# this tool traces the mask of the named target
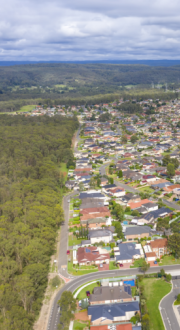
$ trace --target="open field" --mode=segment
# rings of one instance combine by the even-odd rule
[[[161,300],[164,296],[170,292],[171,288],[171,284],[166,282],[162,279],[152,278],[153,279],[148,278],[150,279],[143,279],[142,284],[143,284],[145,288],[144,293],[147,300],[147,303],[146,301],[148,311],[150,318],[150,330],[164,330],[164,327],[160,312],[158,307]]]
[[[22,112],[31,111],[37,106],[35,105],[27,105],[23,106],[19,109],[21,110],[18,110],[18,112]]]

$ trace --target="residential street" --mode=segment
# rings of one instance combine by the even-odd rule
[[[132,268],[131,269],[119,270],[98,272],[76,277],[64,286],[58,293],[54,301],[51,316],[49,321],[47,330],[56,330],[58,327],[59,319],[59,315],[57,303],[60,298],[62,293],[66,290],[68,290],[72,292],[76,290],[76,288],[89,281],[103,278],[112,277],[133,275],[142,274],[139,270],[140,269]],[[176,270],[180,271],[180,266],[178,265],[175,265],[171,266],[163,266],[163,269],[164,269],[167,273],[171,271]],[[153,267],[148,270],[148,274],[154,273],[154,269]],[[167,328],[167,330],[175,330],[180,328],[173,327],[171,328]],[[169,310],[169,305],[164,304],[164,300],[163,303],[163,308],[168,308]],[[156,271],[159,272],[162,267],[162,266],[160,267],[156,267]]]
[[[114,182],[116,185],[117,186],[123,188],[127,191],[134,193],[136,193],[137,195],[137,190],[136,189],[125,184],[118,182],[120,181],[114,180]],[[107,164],[101,166],[99,169],[101,175],[105,175],[106,174],[106,170],[105,170],[108,165],[108,163],[105,163]]]
[[[165,297],[164,298],[160,304],[160,308],[162,317],[166,328],[166,330],[176,330],[180,329],[180,327],[174,312],[173,308],[173,304],[176,299],[177,296],[180,292],[180,280],[173,280],[173,290]]]
[[[169,207],[171,207],[177,210],[180,210],[180,205],[176,204],[177,203],[167,201],[166,199],[162,199],[163,203],[167,205]]]
[[[105,271],[100,272],[100,271],[81,276],[77,276],[69,275],[67,269],[68,257],[67,253],[68,245],[68,232],[69,210],[69,200],[72,196],[77,194],[77,192],[72,192],[72,193],[64,197],[63,204],[65,221],[61,228],[60,243],[58,259],[58,273],[64,277],[69,281],[60,289],[55,298],[51,312],[47,330],[57,330],[60,316],[58,307],[57,303],[60,298],[62,293],[66,290],[73,292],[80,286],[87,282],[100,279],[109,277],[113,277],[133,275],[142,274],[138,268],[121,269]],[[173,311],[172,304],[177,294],[180,293],[180,280],[173,280],[173,291],[166,297],[162,301],[160,305],[163,319],[166,326],[166,330],[175,330],[180,328],[176,319]],[[122,187],[127,191],[137,194],[137,190],[134,188],[127,185],[114,180],[114,182],[118,187]],[[172,265],[170,266],[162,266],[166,273],[173,271],[180,272],[180,265]],[[168,202],[164,199],[163,203],[176,209],[180,210],[180,206],[172,202]],[[100,174],[105,176],[106,172],[106,167],[110,164],[106,163],[99,168]],[[160,271],[163,268],[158,266],[154,269],[152,266],[147,273],[152,273]],[[79,140],[79,135],[80,129],[79,129],[76,136],[76,144]],[[75,152],[79,151],[77,145],[74,149]]]
[[[64,223],[61,227],[60,240],[59,252],[58,257],[58,273],[59,273],[65,277],[67,277],[71,278],[72,277],[68,275],[67,269],[67,265],[68,259],[67,261],[68,255],[67,256],[68,244],[68,229],[69,211],[69,205],[68,201],[70,198],[71,197],[77,193],[75,192],[72,193],[64,197],[63,203],[64,213]]]

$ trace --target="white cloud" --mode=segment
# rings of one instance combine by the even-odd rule
[[[56,0],[52,1],[40,0],[36,1],[32,0],[8,0],[1,5],[0,18],[0,60],[17,60],[21,59],[38,60],[67,60],[134,59],[158,59],[163,58],[176,59],[180,59],[180,2],[177,0],[153,0],[149,1],[139,0],[136,1],[132,0],[93,0],[89,1],[79,0]]]

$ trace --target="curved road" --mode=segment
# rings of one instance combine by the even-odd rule
[[[66,253],[68,246],[68,231],[69,209],[69,205],[68,200],[78,192],[74,192],[64,197],[63,204],[65,221],[61,228],[61,234],[59,251],[58,260],[58,273],[65,277],[71,280],[63,286],[59,291],[56,296],[54,300],[47,328],[47,330],[57,330],[60,316],[58,307],[57,303],[60,298],[62,293],[66,290],[73,292],[80,286],[89,281],[99,279],[110,277],[114,277],[121,276],[142,274],[138,268],[112,270],[92,273],[85,275],[77,277],[68,274],[67,267],[68,257]],[[180,270],[180,265],[174,265],[172,266],[165,266],[163,267],[166,272],[174,270]],[[115,181],[115,183],[129,191],[135,192],[133,188]],[[162,267],[153,267],[149,269],[147,273],[154,273],[156,269],[157,273]],[[106,165],[101,166],[100,171],[102,175],[105,174],[105,169]],[[162,302],[162,307],[167,304],[167,300],[165,298]],[[169,330],[180,329],[175,327],[166,329]],[[77,140],[79,137],[80,128],[77,133]],[[74,149],[77,150],[77,148]]]
[[[164,297],[160,303],[160,310],[161,314],[166,330],[179,330],[180,328],[180,327],[173,309],[173,304],[176,299],[177,296],[180,292],[180,278],[178,281],[178,279],[172,281],[172,286],[173,284],[172,290],[168,295]]]
[[[93,273],[77,277],[75,277],[68,283],[63,286],[57,294],[53,305],[47,330],[57,330],[58,325],[59,321],[59,314],[58,307],[57,303],[60,298],[62,293],[66,290],[73,292],[80,286],[87,282],[100,279],[102,278],[122,276],[142,274],[139,270],[138,268],[130,268],[132,269],[106,271],[98,272]],[[166,272],[179,269],[180,267],[179,265],[175,265],[173,266],[165,266],[163,267]],[[147,274],[154,273],[155,271],[154,266],[148,270]],[[163,266],[159,267],[156,267],[156,271],[159,272],[162,267]],[[173,328],[171,329],[166,329],[169,330],[175,330],[180,328]]]

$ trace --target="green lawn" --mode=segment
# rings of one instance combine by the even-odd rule
[[[65,180],[67,180],[68,170],[66,166],[66,163],[61,163],[60,167],[60,171],[63,173]]]
[[[140,192],[153,193],[151,192],[155,191],[148,186],[144,187],[141,188],[140,186],[138,189]]]
[[[159,264],[159,266],[169,265],[180,264],[180,257],[179,259],[175,259],[174,256],[170,255],[171,256],[164,256],[164,258],[162,260]]]
[[[80,322],[76,320],[75,319],[73,326],[73,330],[82,330],[89,325],[89,322]]]
[[[73,211],[73,205],[74,204],[70,203],[70,211]]]
[[[96,283],[94,283],[90,284],[82,289],[78,295],[77,298],[79,300],[83,299],[87,297],[86,295],[86,291],[90,291],[91,294],[92,292],[94,288],[94,287],[98,287],[97,281]]]
[[[28,111],[32,111],[35,107],[36,109],[36,105],[25,105],[27,106],[23,106],[20,108],[21,109],[17,111],[19,112],[23,112],[26,111],[24,112]]]
[[[130,268],[137,268],[141,267],[144,261],[144,258],[140,258],[140,259],[134,261],[133,266],[130,266]]]
[[[112,270],[120,268],[118,266],[114,266],[114,261],[110,261],[109,264],[109,270]]]
[[[97,268],[90,269],[86,269],[82,270],[76,269],[73,268],[73,264],[72,262],[68,262],[68,272],[71,274],[76,276],[83,275],[95,272],[99,271],[98,270],[98,268],[96,269]]]
[[[70,235],[68,241],[68,246],[70,246],[77,245],[81,243],[82,239],[77,239],[76,236],[72,235]]]
[[[143,279],[142,284],[143,284],[145,288],[144,293],[147,300],[147,307],[150,318],[150,330],[164,330],[164,326],[162,320],[159,309],[159,304],[161,300],[164,296],[170,292],[171,288],[171,284],[164,281],[165,280],[153,278],[151,279]]]
[[[136,292],[136,287],[131,287],[132,296],[134,297]]]

